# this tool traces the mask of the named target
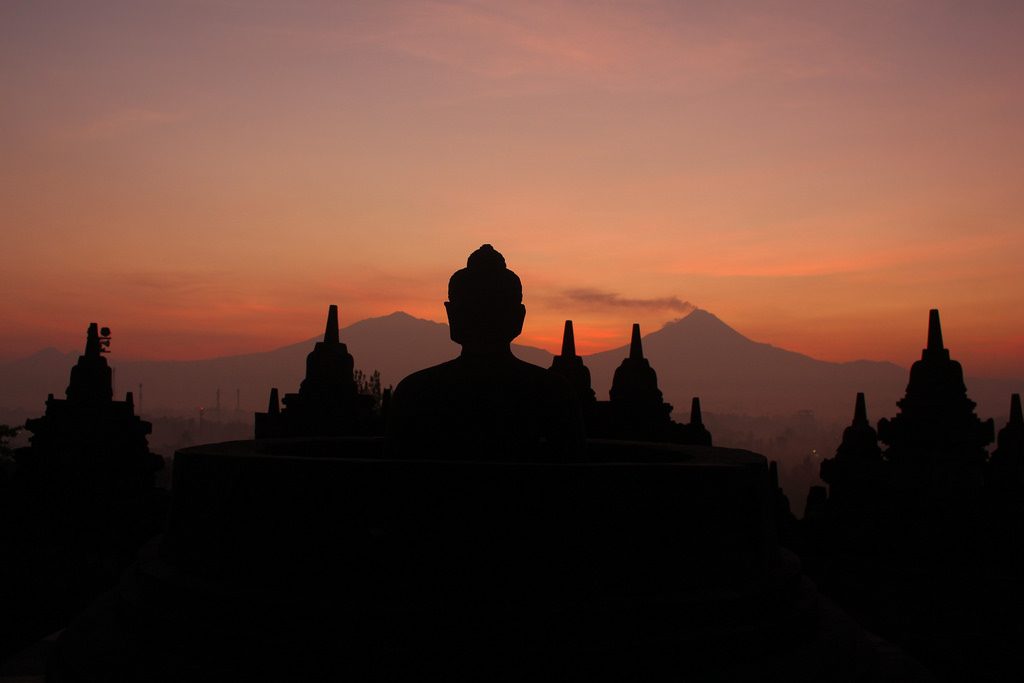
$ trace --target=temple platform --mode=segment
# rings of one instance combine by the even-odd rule
[[[898,680],[928,680],[915,664],[881,644],[820,597],[800,572],[798,560],[776,543],[767,463],[763,457],[743,450],[605,441],[589,441],[585,463],[448,461],[431,452],[416,460],[387,459],[381,439],[327,438],[233,442],[183,449],[175,455],[173,501],[168,533],[147,547],[119,586],[63,633],[51,665],[58,680],[211,680],[229,678],[291,679],[416,680],[438,677],[463,680],[624,679],[753,680],[778,675],[784,680],[853,680],[900,671]]]

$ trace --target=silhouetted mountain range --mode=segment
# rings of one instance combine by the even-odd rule
[[[786,414],[806,408],[825,418],[848,419],[856,392],[865,391],[871,420],[896,413],[895,401],[904,393],[908,370],[889,362],[865,361],[831,363],[748,339],[706,310],[699,309],[644,337],[644,352],[657,372],[664,397],[680,411],[688,410],[690,396],[699,395],[707,412],[759,415]],[[120,361],[114,353],[109,359],[115,370],[115,392],[119,397],[143,384],[142,413],[195,411],[199,407],[214,408],[218,387],[221,391],[221,409],[233,411],[238,389],[243,410],[265,409],[270,387],[276,386],[283,392],[295,391],[304,374],[305,359],[319,336],[268,352],[192,361]],[[363,372],[381,371],[383,385],[394,384],[411,372],[455,357],[460,348],[450,341],[447,325],[398,313],[359,321],[341,330],[341,338]],[[70,369],[80,352],[62,353],[50,347],[24,359],[0,365],[0,406],[41,412],[47,393],[63,396]],[[1004,414],[1010,392],[1022,390],[1018,380],[968,378],[969,395],[979,403],[979,414],[998,416]],[[606,398],[614,370],[628,353],[628,328],[623,328],[623,346],[586,357],[598,398]],[[516,356],[544,367],[551,365],[551,353],[534,347],[513,345]]]
[[[748,339],[706,310],[698,309],[643,338],[644,353],[658,373],[659,384],[667,400],[680,410],[686,410],[691,396],[700,396],[705,409],[711,412],[749,414],[777,414],[809,409],[820,415],[848,417],[856,391],[865,391],[877,412],[882,405],[893,406],[905,387],[908,371],[892,363],[872,361],[832,363]],[[596,388],[609,387],[613,372],[629,350],[625,345],[586,358]]]
[[[142,411],[194,411],[201,407],[214,408],[218,387],[221,392],[221,408],[226,411],[234,409],[238,390],[243,410],[265,409],[270,387],[277,386],[284,393],[296,391],[305,373],[305,358],[322,335],[270,351],[189,361],[120,361],[115,353],[108,358],[115,371],[115,394],[122,397],[125,391],[136,391],[135,402],[139,405],[138,384],[143,383]],[[380,369],[384,386],[396,384],[405,376],[424,367],[442,362],[458,355],[460,348],[450,340],[447,325],[397,312],[386,316],[359,321],[341,330],[341,338],[355,359],[357,368],[367,373]],[[70,371],[81,351],[63,353],[53,348],[47,348],[27,358],[1,365],[0,406],[42,409],[47,393],[63,396]],[[541,349],[513,344],[516,354],[522,359],[545,366],[550,364],[551,354]]]

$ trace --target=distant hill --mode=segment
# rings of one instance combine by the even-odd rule
[[[827,417],[851,415],[856,391],[866,391],[869,404],[875,414],[885,406],[895,409],[894,403],[905,389],[908,370],[888,362],[863,361],[832,363],[748,339],[706,310],[696,309],[684,318],[670,323],[643,338],[644,351],[657,372],[661,389],[677,410],[687,413],[691,396],[701,396],[703,408],[709,412],[748,414],[788,414],[803,409]],[[588,359],[595,386],[609,387],[614,370],[629,350],[624,346],[597,354]]]
[[[685,419],[691,396],[700,395],[705,412],[782,416],[805,408],[826,419],[850,419],[856,391],[866,391],[871,421],[896,412],[895,401],[904,393],[908,370],[887,362],[863,361],[832,363],[748,339],[709,312],[700,309],[644,337],[644,350],[657,372],[663,393]],[[272,385],[284,392],[296,391],[304,373],[305,358],[318,337],[271,351],[194,361],[121,361],[111,356],[118,396],[143,384],[143,413],[195,411],[199,406],[213,408],[218,387],[223,411],[234,410],[236,389],[240,391],[242,411],[263,410]],[[363,320],[341,330],[341,338],[355,358],[356,366],[368,373],[380,369],[384,385],[395,384],[410,372],[450,359],[458,353],[458,346],[449,340],[448,326],[399,313]],[[62,396],[78,353],[63,354],[48,348],[25,359],[0,366],[0,408],[26,408],[30,414],[41,413],[47,392]],[[968,379],[968,388],[983,417],[1007,415],[1010,391],[1022,391],[1021,381]],[[586,358],[598,397],[606,400],[614,369],[628,353],[625,345]],[[516,355],[541,366],[550,366],[551,353],[533,347],[514,345]]]
[[[121,398],[126,391],[134,391],[139,404],[138,385],[142,383],[142,409],[144,413],[175,412],[193,412],[201,406],[210,409],[215,406],[217,389],[221,390],[221,408],[226,412],[235,409],[237,389],[243,411],[264,410],[272,387],[278,387],[282,394],[297,391],[305,372],[305,358],[321,335],[301,342],[266,352],[190,361],[120,361],[114,353],[108,359],[115,371],[115,393]],[[459,347],[450,340],[447,325],[397,312],[386,316],[363,320],[341,329],[341,339],[354,357],[356,367],[368,373],[379,369],[384,386],[395,384],[413,371],[451,359],[459,354]],[[77,360],[78,352],[63,354],[55,349],[47,349],[27,358],[0,366],[0,407],[21,408],[41,413],[47,393],[63,396],[68,382],[70,369]],[[533,347],[514,345],[516,356],[537,364],[550,365],[551,353]]]
[[[851,419],[856,392],[865,391],[871,421],[897,413],[896,401],[904,395],[909,370],[892,363],[863,360],[841,363],[828,362],[748,339],[706,310],[696,309],[684,318],[671,322],[643,339],[644,352],[657,372],[660,386],[667,400],[684,416],[688,413],[691,397],[700,395],[703,409],[708,412],[756,415],[783,415],[810,409],[820,418],[845,420]],[[1022,380],[967,378],[970,397],[979,403],[979,413],[984,416],[1007,416],[1010,392],[1021,391]],[[628,344],[618,348],[596,354],[586,359],[599,398],[606,398],[615,369],[628,352]],[[922,329],[922,347],[925,341]]]

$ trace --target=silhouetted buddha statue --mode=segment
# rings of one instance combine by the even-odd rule
[[[522,286],[519,277],[507,268],[503,256],[487,243],[468,256],[467,267],[454,273],[449,282],[447,308],[451,339],[462,346],[462,354],[454,360],[409,375],[395,389],[389,410],[387,430],[390,451],[402,457],[470,458],[484,460],[523,460],[564,459],[572,457],[582,448],[583,430],[579,404],[566,380],[514,356],[509,345],[521,332],[526,310],[522,302]]]

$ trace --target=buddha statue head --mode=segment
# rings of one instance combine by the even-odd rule
[[[448,299],[445,304],[449,322],[451,339],[470,352],[490,352],[504,350],[521,333],[526,311],[522,301],[522,285],[518,276],[507,268],[504,257],[489,244],[484,244],[469,256],[466,267],[455,272],[449,280]]]

